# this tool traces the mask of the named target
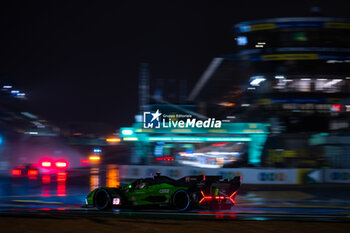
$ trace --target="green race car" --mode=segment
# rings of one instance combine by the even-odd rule
[[[164,206],[172,208],[182,212],[194,207],[209,207],[213,206],[220,207],[230,207],[235,204],[235,196],[240,185],[240,177],[236,176],[231,180],[225,179],[223,181],[221,176],[189,176],[176,180],[158,174],[152,178],[137,179],[130,184],[121,186],[117,188],[101,187],[94,190],[89,193],[86,198],[87,207],[95,207],[100,210],[105,210],[113,207],[120,208],[129,208],[140,207],[145,208],[149,207]]]

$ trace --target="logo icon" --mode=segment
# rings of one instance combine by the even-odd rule
[[[160,128],[160,116],[162,115],[159,111],[159,109],[157,109],[157,111],[153,113],[151,112],[144,112],[143,119],[144,117],[144,128]]]

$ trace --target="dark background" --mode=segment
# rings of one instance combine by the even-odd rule
[[[317,5],[321,7],[322,15],[345,17],[349,16],[349,5],[348,1],[216,1],[184,1],[145,0],[141,1],[49,1],[43,2],[31,1],[2,1],[0,16],[1,35],[0,42],[0,86],[9,83],[26,92],[31,109],[36,113],[56,122],[102,122],[109,125],[107,130],[112,131],[118,127],[131,125],[138,110],[138,68],[140,62],[149,62],[152,79],[181,79],[188,80],[189,91],[191,89],[213,57],[233,52],[235,43],[232,33],[232,25],[240,21],[265,18],[303,16],[310,16],[310,6]]]

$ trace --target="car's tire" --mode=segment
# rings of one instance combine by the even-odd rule
[[[175,210],[180,211],[185,211],[189,209],[191,203],[191,199],[190,196],[187,191],[183,190],[179,190],[175,192],[172,197],[172,206]]]
[[[98,190],[97,190],[94,196],[94,204],[98,210],[104,210],[111,209],[112,205],[112,200],[111,196],[106,189],[100,189]]]

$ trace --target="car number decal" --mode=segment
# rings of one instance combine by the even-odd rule
[[[168,189],[161,189],[160,188],[159,193],[169,193],[170,190]]]

